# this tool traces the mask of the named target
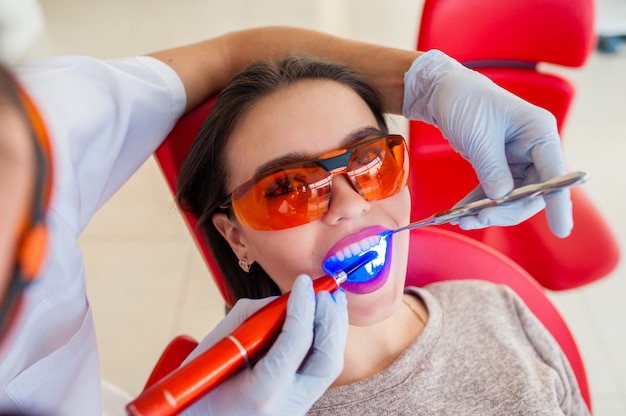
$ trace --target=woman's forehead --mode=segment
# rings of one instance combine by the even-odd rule
[[[323,80],[308,80],[278,91],[257,101],[242,118],[232,133],[227,150],[228,163],[234,180],[237,173],[241,172],[248,179],[259,166],[271,160],[293,153],[315,156],[339,148],[349,135],[365,127],[377,127],[377,121],[370,109],[360,96],[348,87],[333,81]]]

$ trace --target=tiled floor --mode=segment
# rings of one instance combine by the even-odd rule
[[[169,339],[183,332],[201,339],[223,315],[223,307],[220,298],[190,238],[154,161],[150,159],[95,217],[80,239],[84,251],[90,298],[94,311],[100,347],[103,377],[132,394],[138,393],[158,355]],[[195,41],[235,29],[270,24],[281,24],[313,28],[356,39],[405,48],[413,48],[421,2],[404,0],[312,0],[293,2],[288,0],[230,1],[193,0],[174,2],[166,0],[109,0],[105,2],[69,0],[41,0],[47,20],[47,30],[27,54],[26,59],[62,54],[87,54],[102,58],[138,54]],[[615,55],[594,55],[583,69],[560,71],[575,81],[578,95],[565,132],[565,149],[571,168],[591,171],[593,178],[585,187],[612,225],[622,245],[626,246],[626,224],[621,203],[625,202],[626,176],[621,170],[626,148],[626,49]],[[586,362],[596,416],[626,415],[626,327],[624,323],[626,287],[626,271],[622,265],[609,278],[579,290],[551,295],[572,329]],[[398,120],[397,131],[402,132],[406,125]]]

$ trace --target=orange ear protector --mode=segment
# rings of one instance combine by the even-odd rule
[[[30,126],[31,134],[35,156],[35,184],[30,211],[23,214],[20,229],[12,274],[10,278],[4,298],[0,298],[0,339],[8,329],[18,310],[24,289],[36,278],[45,257],[48,235],[45,219],[45,215],[50,199],[52,184],[52,161],[50,144],[43,121],[33,104],[24,92],[20,90],[19,94],[24,111]]]

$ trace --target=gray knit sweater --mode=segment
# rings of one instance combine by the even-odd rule
[[[507,287],[479,281],[448,281],[430,285],[425,288],[408,288],[408,292],[422,298],[429,312],[429,320],[421,335],[390,367],[375,376],[347,385],[329,389],[310,410],[309,415],[581,415],[589,415],[570,366],[555,340],[513,291]]]

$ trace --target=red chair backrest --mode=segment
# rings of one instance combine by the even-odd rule
[[[574,95],[574,88],[567,79],[539,71],[537,64],[546,63],[574,67],[582,66],[595,45],[593,0],[536,0],[514,1],[484,0],[425,0],[417,44],[418,50],[439,49],[489,77],[497,84],[530,102],[548,110],[556,117],[559,131],[564,124]],[[465,232],[448,225],[442,227],[464,234],[496,248],[517,262],[545,287],[558,290],[580,286],[606,276],[618,264],[619,252],[617,242],[609,227],[581,189],[573,189],[575,229],[567,240],[562,240],[552,235],[544,215],[539,215],[517,226]],[[409,125],[409,147],[411,162],[410,186],[412,191],[412,219],[417,220],[451,207],[478,184],[473,167],[456,153],[435,127],[412,120]],[[594,256],[588,253],[590,241],[594,241]]]
[[[465,63],[471,64],[499,61],[516,62],[534,64],[544,62],[571,67],[582,66],[595,45],[594,19],[595,13],[593,0],[525,0],[521,1],[479,0],[468,1],[458,0],[425,0],[418,37],[418,50],[439,49]]]
[[[155,153],[155,157],[167,181],[169,187],[173,194],[176,195],[176,185],[179,171],[194,140],[201,126],[215,104],[216,98],[215,96],[181,118]],[[227,306],[231,307],[234,303],[233,298],[209,249],[204,236],[200,230],[196,228],[197,219],[190,214],[184,213],[184,220],[193,236],[194,240],[200,251]]]
[[[574,67],[582,66],[595,45],[593,0],[536,0],[514,1],[488,0],[425,0],[422,12],[417,42],[417,50],[439,49],[463,63],[481,72],[505,89],[536,105],[545,108],[554,114],[560,129],[564,123],[574,94],[574,89],[570,82],[560,77],[537,71],[537,64],[546,63]],[[449,207],[477,185],[478,181],[470,165],[455,153],[436,128],[417,121],[410,121],[409,143],[413,165],[418,167],[413,173],[415,185],[413,216],[417,219]],[[419,167],[423,158],[432,155],[445,158],[446,163],[428,167],[428,171]],[[446,192],[436,192],[432,183],[446,184]],[[437,181],[441,173],[455,181]]]

